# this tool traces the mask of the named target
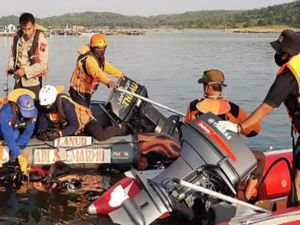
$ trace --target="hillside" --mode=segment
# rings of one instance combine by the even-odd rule
[[[45,26],[59,27],[64,26],[67,24],[71,25],[75,24],[80,25],[84,25],[87,27],[101,27],[105,26],[111,28],[121,27],[128,28],[176,28],[180,29],[187,28],[220,28],[224,27],[231,28],[243,28],[259,26],[266,26],[283,25],[287,26],[300,27],[300,0],[298,0],[291,3],[282,4],[259,9],[239,11],[235,10],[199,11],[187,12],[180,14],[161,15],[148,17],[136,16],[127,16],[119,14],[107,12],[92,12],[72,13],[40,19],[38,17],[37,21]],[[0,17],[0,25],[17,24],[19,20],[17,16]]]

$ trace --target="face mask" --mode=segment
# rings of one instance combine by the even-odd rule
[[[104,57],[106,48],[93,48],[92,50],[96,57],[99,58],[99,59]]]
[[[274,58],[276,64],[280,67],[286,63],[288,62],[289,58],[288,56],[286,59],[282,59],[283,53],[275,53]]]

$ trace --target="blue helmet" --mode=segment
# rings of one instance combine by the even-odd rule
[[[38,111],[34,104],[34,102],[32,98],[28,95],[26,94],[19,96],[17,103],[20,110],[21,114],[24,118],[32,118],[37,117],[37,113]]]

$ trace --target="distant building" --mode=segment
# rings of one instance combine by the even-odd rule
[[[0,37],[12,37],[14,36],[16,31],[17,31],[17,27],[15,25],[11,24],[4,26],[0,26]]]
[[[73,25],[72,30],[74,33],[81,33],[85,32],[85,26],[81,25]]]
[[[15,25],[11,24],[7,25],[9,26],[5,26],[5,31],[8,32],[16,32],[17,31],[17,27]]]

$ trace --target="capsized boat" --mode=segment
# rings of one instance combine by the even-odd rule
[[[154,161],[175,160],[179,155],[178,132],[177,125],[180,118],[176,115],[166,117],[149,102],[145,102],[129,94],[123,93],[113,89],[107,102],[93,101],[91,105],[93,116],[105,126],[112,125],[116,125],[122,122],[128,123],[131,128],[131,133],[126,136],[117,136],[100,142],[89,136],[73,136],[61,137],[53,141],[41,141],[35,138],[31,139],[26,147],[22,152],[27,158],[30,166],[36,166],[49,165],[58,160],[61,160],[69,164],[74,168],[95,168],[99,165],[109,165],[124,170],[129,169],[132,165],[137,166],[143,151],[150,155],[155,151],[155,148],[170,150],[171,156],[166,154],[156,158]],[[128,91],[147,98],[148,96],[146,87],[126,77],[126,78],[119,80],[119,86]],[[9,161],[8,147],[2,146],[0,153],[0,159],[4,162]],[[149,162],[154,164],[157,162]]]
[[[172,164],[168,168],[149,178],[146,174],[133,169],[125,173],[127,177],[119,181],[87,208],[89,213],[101,216],[108,214],[114,223],[122,224],[147,225],[158,219],[174,213],[182,214],[197,224],[215,224],[227,221],[234,217],[239,216],[240,211],[234,206],[238,205],[248,208],[252,211],[270,212],[269,210],[286,208],[286,200],[292,186],[291,180],[291,170],[292,150],[283,150],[258,153],[249,149],[245,144],[240,136],[233,133],[219,129],[218,124],[219,118],[209,113],[190,123],[182,124],[180,128],[181,136],[181,156]],[[267,210],[263,208],[238,200],[244,196],[238,193],[244,193],[245,185],[251,174],[257,167],[256,154],[264,154],[260,159],[262,175],[252,200],[256,202],[262,201],[271,203],[272,207]]]

